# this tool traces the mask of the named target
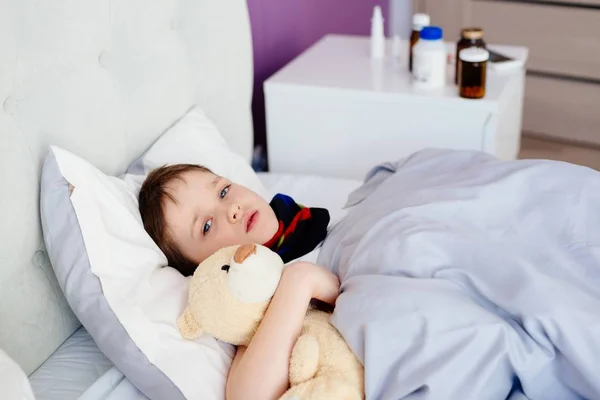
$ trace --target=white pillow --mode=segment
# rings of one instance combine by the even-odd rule
[[[128,170],[125,179],[138,190],[145,176],[152,169],[165,164],[186,163],[201,164],[218,174],[227,178],[234,182],[242,184],[262,196],[266,196],[267,192],[256,174],[247,161],[231,150],[222,135],[201,109],[196,107],[191,110],[155,142],[146,153],[132,164]]]
[[[172,127],[139,159],[134,162],[124,177],[107,176],[87,161],[61,148],[51,147],[42,179],[42,218],[46,244],[60,284],[72,308],[106,355],[146,396],[194,399],[223,399],[227,374],[233,357],[233,347],[219,342],[207,335],[193,342],[183,339],[177,329],[176,322],[186,305],[189,280],[170,267],[165,267],[167,259],[143,228],[137,197],[140,185],[151,168],[164,164],[181,163],[196,163],[201,164],[237,183],[247,186],[263,196],[267,192],[247,162],[230,150],[223,138],[201,110],[193,109]],[[101,292],[95,289],[93,279],[100,282]],[[70,184],[73,188],[71,195],[64,188]],[[79,232],[82,239],[78,241],[72,234]],[[51,170],[58,170],[59,180]],[[70,211],[62,204],[69,202]],[[82,242],[83,247],[72,244]]]

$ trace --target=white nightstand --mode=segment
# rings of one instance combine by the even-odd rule
[[[504,159],[516,159],[520,143],[524,86],[524,68],[512,72],[496,73],[488,70],[486,98],[479,100],[460,99],[453,78],[453,66],[449,66],[448,86],[442,90],[431,92],[419,91],[412,87],[406,65],[406,46],[403,42],[401,62],[395,62],[389,57],[379,62],[369,59],[369,37],[328,35],[268,79],[264,84],[267,120],[267,137],[269,168],[271,172],[306,173],[362,179],[367,171],[378,162],[391,161],[426,147],[438,147],[483,150]],[[489,46],[493,49],[526,62],[528,52],[526,48],[507,46]],[[454,43],[447,46],[453,51]]]

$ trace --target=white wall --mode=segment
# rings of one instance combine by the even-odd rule
[[[411,24],[413,11],[412,10],[412,0],[389,0],[389,13],[388,20],[389,36],[399,35],[402,39],[408,39],[411,31]]]

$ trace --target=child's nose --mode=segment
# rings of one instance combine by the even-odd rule
[[[243,211],[240,205],[234,204],[230,207],[228,214],[228,218],[230,223],[234,224],[240,222],[240,219],[241,221],[243,215]]]

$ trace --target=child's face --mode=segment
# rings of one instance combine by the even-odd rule
[[[186,257],[194,262],[199,263],[222,247],[250,243],[264,244],[274,236],[278,228],[278,221],[270,205],[254,192],[242,186],[234,184],[224,178],[205,172],[195,170],[184,173],[180,179],[173,179],[168,185],[168,189],[175,201],[166,201],[164,210],[166,226],[172,238]]]

